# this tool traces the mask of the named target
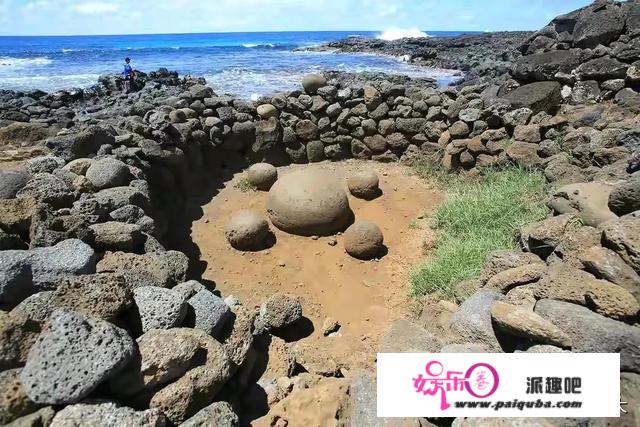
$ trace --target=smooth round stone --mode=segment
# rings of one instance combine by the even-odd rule
[[[380,191],[379,186],[379,179],[377,174],[373,171],[363,171],[349,177],[347,181],[349,192],[356,197],[364,199],[372,199],[379,195]]]
[[[255,250],[260,248],[265,242],[269,234],[269,227],[267,221],[260,215],[248,209],[244,209],[235,213],[231,218],[225,229],[225,236],[233,248],[240,250]]]
[[[344,247],[348,254],[359,259],[371,259],[376,257],[380,252],[383,246],[383,235],[379,227],[374,223],[367,221],[359,221],[350,226],[344,233]]]
[[[329,172],[322,171],[318,169],[303,169],[286,175],[278,180],[270,190],[267,205],[267,212],[273,224],[278,228],[288,233],[305,236],[322,235],[330,235],[345,229],[352,215],[347,196],[340,182]]]
[[[277,117],[278,115],[278,111],[274,105],[270,104],[263,104],[257,107],[257,112],[260,117],[264,119],[268,119],[272,117]]]
[[[270,189],[275,182],[277,181],[278,177],[277,169],[273,165],[266,163],[258,163],[253,165],[248,169],[247,178],[250,184],[257,189],[266,191]]]

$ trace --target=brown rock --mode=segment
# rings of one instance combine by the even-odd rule
[[[204,332],[192,328],[190,332],[204,350],[205,358],[204,364],[188,371],[180,378],[155,393],[150,402],[150,409],[158,409],[165,414],[172,423],[179,424],[196,413],[201,409],[213,402],[217,394],[230,376],[230,367],[228,358],[221,344]]]
[[[73,277],[62,281],[53,294],[49,303],[52,311],[55,308],[63,308],[83,314],[90,317],[113,321],[125,310],[133,304],[133,294],[127,285],[123,276],[115,274],[94,274]]]
[[[508,333],[519,337],[533,340],[545,344],[549,344],[564,347],[571,347],[572,342],[569,336],[556,326],[533,312],[513,305],[497,301],[492,305],[491,312],[493,321],[499,328]]]
[[[528,252],[505,250],[498,250],[490,253],[488,257],[479,279],[483,286],[489,279],[500,272],[514,268],[523,266],[534,263],[540,263],[541,259],[537,256]]]
[[[350,192],[356,197],[366,199],[372,199],[379,195],[380,192],[378,175],[373,170],[366,170],[350,176],[347,180],[347,184]]]
[[[21,384],[19,376],[21,369],[12,369],[0,373],[0,424],[5,425],[14,420],[22,416],[36,411],[41,406],[30,400],[26,394]]]
[[[0,370],[15,368],[23,365],[26,361],[28,353],[41,331],[41,327],[39,323],[30,319],[25,314],[9,314],[0,318]]]
[[[618,218],[608,207],[609,197],[613,187],[602,183],[592,182],[590,183],[581,183],[565,185],[557,190],[550,201],[550,205],[554,211],[560,214],[575,214],[582,220],[584,224],[595,227],[604,222]]]
[[[553,265],[540,281],[535,291],[536,299],[554,299],[590,307],[596,312],[605,316],[620,320],[625,320],[637,316],[640,309],[638,301],[625,289],[610,282],[598,279],[586,272],[564,264]]]
[[[640,211],[635,212],[621,217],[617,220],[608,222],[602,225],[603,233],[603,245],[615,251],[628,264],[637,272],[640,272]]]
[[[506,293],[512,289],[519,286],[538,281],[547,268],[545,264],[541,262],[538,262],[517,267],[500,272],[489,279],[486,283],[485,287],[497,290],[503,293]]]
[[[640,299],[640,276],[628,265],[624,261],[621,257],[611,250],[600,246],[594,246],[584,252],[580,258],[586,270],[593,274],[595,277],[609,281],[623,287],[633,294],[638,299]]]
[[[371,259],[377,256],[383,248],[383,234],[377,225],[368,221],[358,221],[349,227],[344,234],[344,246],[347,253],[352,256],[359,259]]]

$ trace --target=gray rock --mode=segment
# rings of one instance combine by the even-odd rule
[[[302,307],[298,299],[292,296],[284,294],[274,294],[265,301],[260,307],[259,317],[256,323],[260,326],[256,329],[275,329],[284,327],[293,323],[302,317]]]
[[[181,283],[172,288],[173,291],[179,293],[185,301],[192,297],[200,291],[207,288],[199,282],[195,280],[189,280],[189,281]]]
[[[40,156],[29,160],[26,166],[26,170],[29,174],[34,175],[40,173],[53,173],[56,169],[60,169],[65,165],[65,161],[58,157],[50,155],[45,156]]]
[[[24,171],[0,171],[0,199],[10,199],[16,197],[16,195],[26,184],[30,178],[30,175]]]
[[[113,145],[115,141],[114,136],[102,128],[95,126],[78,133],[55,137],[50,139],[46,143],[47,147],[51,149],[53,153],[67,161],[82,157],[92,157],[102,145],[107,144]]]
[[[186,323],[215,337],[219,335],[231,317],[231,311],[228,305],[224,303],[224,300],[207,290],[202,290],[187,301],[189,308],[188,317]]]
[[[573,32],[573,41],[575,46],[582,48],[594,48],[600,44],[607,45],[612,41],[619,37],[625,25],[626,15],[622,7],[614,3],[604,4],[597,3],[592,6],[584,9],[578,14],[575,26]]]
[[[95,272],[95,259],[93,249],[78,239],[69,239],[50,247],[37,248],[29,250],[16,250],[0,251],[0,300],[8,302],[18,303],[36,290],[45,290],[53,288],[58,281],[66,276],[80,274],[89,274]]]
[[[53,291],[43,291],[32,295],[25,299],[16,306],[10,312],[12,316],[22,316],[34,321],[39,324],[44,324],[51,312],[50,303],[54,293]]]
[[[116,403],[110,402],[98,402],[92,403],[84,403],[67,406],[55,415],[50,427],[77,427],[81,426],[104,427],[164,427],[166,424],[166,420],[163,414],[157,409],[151,409],[143,411],[136,411],[128,407],[119,407]]]
[[[627,74],[628,65],[618,61],[608,56],[605,56],[587,61],[580,65],[575,71],[578,76],[584,80],[594,80],[601,81],[621,78],[625,78]]]
[[[412,134],[416,134],[422,131],[423,126],[426,122],[426,119],[420,118],[398,118],[395,123],[396,128],[399,132]]]
[[[137,206],[131,205],[127,205],[110,212],[109,216],[115,221],[132,224],[136,223],[145,216],[144,210]]]
[[[96,248],[103,251],[133,251],[142,244],[143,240],[140,226],[136,224],[130,224],[114,221],[102,223],[89,225],[89,229],[93,232]]]
[[[67,404],[77,402],[86,396],[100,384],[124,367],[133,357],[135,350],[134,342],[125,331],[105,321],[91,319],[72,312],[60,309],[53,312],[45,328],[29,351],[26,364],[20,376],[27,395],[36,403],[47,404]]]
[[[466,300],[451,317],[451,327],[464,338],[472,342],[477,342],[485,345],[495,351],[501,351],[501,347],[496,337],[492,324],[491,311],[491,307],[494,301],[502,300],[503,296],[498,292],[486,289],[481,289]]]
[[[514,67],[513,74],[515,78],[521,81],[531,81],[554,80],[557,73],[570,74],[572,70],[581,64],[583,55],[581,50],[577,49],[569,50],[554,50],[546,52],[523,56],[517,59]]]
[[[132,205],[137,206],[146,211],[150,205],[149,196],[139,189],[132,186],[127,187],[116,187],[102,190],[94,194],[93,198],[97,201],[101,208],[109,212],[128,205]]]
[[[114,158],[107,157],[93,162],[92,163],[86,172],[87,179],[98,189],[102,189],[116,187],[126,185],[130,178],[130,174],[129,169],[126,164]]]
[[[531,109],[534,114],[543,111],[552,113],[556,110],[562,99],[560,94],[561,86],[558,82],[544,81],[542,82],[537,82],[524,85],[510,92],[505,98],[516,108],[525,107]]]
[[[439,338],[422,328],[404,319],[400,319],[393,322],[388,332],[382,338],[380,342],[378,351],[382,353],[408,353],[412,352],[429,353],[434,353],[439,351],[443,344]]]
[[[308,161],[312,163],[319,162],[325,159],[324,146],[322,142],[318,140],[307,142],[306,147],[306,152]]]
[[[27,197],[31,196],[39,202],[47,203],[57,208],[67,207],[71,205],[74,199],[74,194],[72,189],[61,179],[49,173],[40,173],[29,180],[24,187],[17,192],[16,197]]]
[[[223,427],[236,427],[240,426],[238,417],[235,413],[229,403],[223,401],[221,402],[216,402],[202,409],[193,416],[180,425],[183,427],[206,427],[210,426]]]
[[[628,214],[640,209],[640,174],[634,174],[626,181],[616,185],[609,196],[609,202],[608,204],[611,211],[620,216]]]
[[[491,348],[479,343],[462,343],[460,344],[451,344],[443,346],[440,350],[441,353],[488,353],[492,352]]]
[[[587,308],[577,305],[560,301],[543,299],[535,305],[535,312],[544,318],[552,322],[570,336],[573,342],[573,352],[590,352],[621,353],[621,369],[625,371],[640,372],[640,328],[607,318],[595,313]]]
[[[113,393],[118,396],[134,396],[145,390],[153,390],[180,377],[191,368],[200,363],[198,353],[202,348],[196,335],[193,334],[193,329],[185,328],[164,329],[153,329],[140,336],[137,341],[140,358],[139,363],[133,363],[110,380],[109,385]]]
[[[350,384],[349,389],[350,401],[351,405],[350,410],[350,418],[352,426],[381,427],[426,427],[432,425],[424,423],[422,419],[414,418],[378,418],[376,408],[377,395],[375,378],[367,372],[364,371],[357,374]]]
[[[135,303],[138,308],[142,326],[142,331],[146,332],[152,329],[167,329],[181,325],[187,313],[187,308],[186,299],[179,293],[171,289],[152,286],[137,287],[134,291],[134,297]]]

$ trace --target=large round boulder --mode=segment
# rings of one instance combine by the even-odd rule
[[[349,177],[347,181],[349,192],[356,197],[369,200],[378,196],[380,192],[378,175],[374,171],[368,170],[366,171],[359,172]]]
[[[273,224],[278,228],[288,233],[305,236],[322,235],[330,235],[342,230],[346,227],[352,216],[347,196],[340,182],[329,173],[316,169],[303,169],[286,175],[278,180],[270,190],[267,206],[267,212]]]
[[[322,87],[327,85],[327,81],[325,77],[319,74],[310,74],[303,77],[302,81],[302,85],[306,93],[314,94]]]
[[[129,169],[126,164],[116,159],[107,157],[93,162],[86,171],[86,177],[97,189],[101,189],[122,186],[128,183],[130,176]]]
[[[248,169],[247,178],[250,184],[258,190],[269,190],[276,181],[278,177],[277,170],[273,165],[266,163],[258,163],[253,165]]]
[[[380,252],[383,246],[383,235],[379,227],[374,223],[366,221],[359,221],[349,227],[344,234],[344,246],[347,253],[352,256],[359,259],[371,259],[376,257]]]
[[[225,235],[231,246],[239,250],[253,250],[260,249],[264,244],[270,232],[267,221],[261,216],[254,212],[248,209],[243,209],[234,214],[231,218],[225,229]]]

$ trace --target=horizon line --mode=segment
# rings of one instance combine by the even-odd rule
[[[351,29],[347,30],[285,30],[253,31],[222,31],[200,32],[185,32],[163,33],[151,33],[101,34],[10,34],[0,34],[0,38],[19,37],[99,37],[122,36],[146,36],[169,35],[197,35],[220,34],[236,34],[281,33],[299,33],[322,32],[326,33],[337,32],[355,32],[382,33],[390,28],[383,30],[355,30]],[[439,32],[478,33],[509,32],[532,31],[530,30],[440,30],[423,30],[419,30],[426,33],[433,32]]]

